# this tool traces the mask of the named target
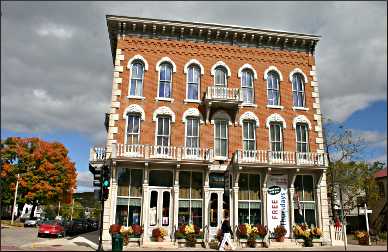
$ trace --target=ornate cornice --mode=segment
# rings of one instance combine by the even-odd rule
[[[133,113],[137,113],[141,115],[141,120],[145,121],[145,113],[143,109],[140,105],[136,104],[132,104],[130,105],[125,109],[123,114],[123,118],[126,119],[127,115]]]
[[[171,121],[174,122],[175,122],[175,114],[169,107],[163,106],[162,107],[158,107],[153,113],[153,121],[156,121],[158,115],[166,115],[171,116]]]
[[[256,122],[256,127],[259,127],[259,121],[258,117],[252,112],[248,111],[246,112],[240,116],[239,121],[240,126],[243,126],[243,121],[246,120],[252,120]]]
[[[286,128],[286,123],[284,118],[280,115],[276,113],[274,113],[267,117],[266,122],[266,127],[268,128],[270,127],[270,123],[273,122],[280,122],[282,123],[284,128]]]

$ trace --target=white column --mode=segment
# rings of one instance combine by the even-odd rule
[[[174,202],[173,207],[174,205],[173,212],[173,229],[175,225],[175,227],[178,228],[178,220],[179,202],[179,166],[178,164],[175,173],[175,177],[173,191],[173,198]]]
[[[142,224],[144,228],[143,240],[146,241],[150,240],[149,239],[148,232],[148,223],[149,203],[149,193],[148,174],[148,162],[147,164],[146,162],[144,171],[143,188],[143,192],[142,210],[142,217],[141,215]]]
[[[316,224],[318,227],[322,227],[322,222],[321,205],[321,193],[320,186],[316,186],[318,187],[314,190],[316,205],[315,203],[316,209],[315,208],[316,213],[316,217],[317,221]]]
[[[294,223],[294,204],[293,200],[294,190],[293,183],[289,189],[288,188],[289,192],[289,212],[290,230],[292,231],[292,227]],[[294,232],[290,232],[289,237],[292,238],[293,238],[293,233]]]
[[[263,211],[262,209],[263,217],[263,225],[264,225],[268,226],[267,211],[267,189],[266,185],[263,185],[262,192],[263,192],[262,203]]]
[[[237,186],[234,186],[233,189],[233,200],[232,205],[234,210],[232,220],[232,230],[235,231],[235,226],[238,225],[238,197],[239,187]],[[236,234],[234,237],[235,242],[237,239]],[[236,184],[238,185],[238,183]]]

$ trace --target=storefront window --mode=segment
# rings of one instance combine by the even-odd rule
[[[294,186],[295,190],[294,199],[294,219],[295,223],[300,224],[306,223],[310,226],[312,225],[316,225],[314,193],[313,186],[313,175],[297,175],[295,179]]]
[[[128,226],[134,224],[140,224],[141,205],[142,193],[142,170],[138,169],[134,169],[120,168],[118,174],[118,188],[117,192],[116,215],[116,223],[120,224],[124,226]]]
[[[256,174],[241,173],[239,177],[239,182],[238,215],[238,220],[239,224],[248,223],[254,225],[261,223],[261,211],[260,188],[260,175]]]
[[[179,225],[188,223],[192,223],[202,227],[202,207],[203,201],[202,197],[203,183],[203,178],[202,173],[198,172],[185,171],[181,171],[179,175],[179,199],[178,222]]]
[[[173,185],[173,175],[171,171],[159,170],[151,170],[149,174],[150,178],[149,181],[149,185],[152,186],[159,186],[172,187]]]

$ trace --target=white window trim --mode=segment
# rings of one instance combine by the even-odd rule
[[[229,135],[228,136],[229,132],[228,122],[226,124],[226,137],[227,141],[226,150],[226,156],[217,156],[215,152],[216,136],[216,125],[214,121],[214,125],[213,128],[214,128],[213,132],[214,138],[213,137],[214,149],[214,155],[213,159],[216,160],[226,160],[228,159],[228,155]],[[214,120],[217,121],[215,120],[221,121],[226,121],[228,120],[224,119],[218,118]]]
[[[200,127],[201,121],[199,117],[195,116],[190,116],[189,114],[189,117],[194,117],[198,119],[198,147],[196,148],[200,148]],[[184,137],[185,141],[184,142],[184,146],[187,147],[187,121],[185,117],[184,123],[185,133]]]
[[[215,76],[215,70],[218,66],[222,66],[226,68],[225,69],[227,70],[227,77],[230,77],[231,75],[231,71],[229,67],[222,61],[219,61],[215,63],[211,68],[211,75],[214,76]]]
[[[146,98],[143,96],[134,96],[128,95],[127,98],[130,99],[134,99],[143,100]]]
[[[228,121],[228,125],[231,126],[232,126],[232,123],[231,118],[228,113],[224,110],[217,110],[212,117],[211,122],[211,124],[214,124],[214,120],[220,119],[221,120],[226,120]]]
[[[252,71],[253,73],[253,74],[255,81],[258,77],[256,76],[258,76],[256,70],[249,64],[247,63],[245,64],[239,68],[238,73],[238,78],[241,78],[242,72],[243,70],[248,69]]]
[[[147,71],[148,71],[148,65],[149,67],[148,63],[144,57],[138,54],[138,55],[133,56],[131,59],[129,59],[127,66],[128,69],[131,69],[132,62],[138,60],[143,62],[144,66],[144,70]]]
[[[164,117],[169,117],[169,131],[168,142],[168,146],[171,146],[171,129],[172,117],[170,115],[164,114],[159,114],[158,116],[157,114],[156,120],[155,137],[155,146],[158,146],[157,142],[158,132],[158,118],[159,116]]]
[[[141,121],[145,121],[145,112],[142,107],[137,104],[131,104],[124,110],[123,115],[123,119],[127,119],[127,114],[130,113],[139,113],[141,116]]]
[[[203,71],[203,67],[198,61],[194,60],[191,60],[187,63],[186,63],[184,70],[185,75],[186,73],[186,99],[183,101],[188,102],[200,102],[200,98],[201,94],[200,89],[201,91],[201,76],[199,76],[198,91],[198,99],[189,99],[188,96],[188,68],[192,65],[199,67],[200,71],[200,75],[203,75],[204,69]],[[186,64],[190,63],[189,65]],[[193,61],[195,62],[192,62]],[[196,63],[197,62],[199,63]]]
[[[136,55],[141,57],[142,59],[136,58],[138,59],[132,59],[136,57],[134,57],[130,60],[131,64],[130,65],[128,61],[128,68],[130,73],[129,77],[128,94],[127,98],[138,98],[142,97],[144,100],[144,97],[142,96],[132,95],[130,94],[132,82],[131,83],[133,73],[132,72],[132,68],[133,62],[137,62],[134,60],[139,60],[143,65],[142,83],[142,93],[143,95],[144,87],[144,79],[146,68],[146,64],[144,58],[143,58],[139,55]],[[148,68],[148,62],[147,64],[147,70]]]
[[[259,121],[258,117],[252,112],[248,111],[244,113],[240,116],[239,121],[239,123],[242,128],[243,124],[243,121],[246,120],[251,120],[255,121],[256,127],[257,129],[259,126]]]
[[[128,116],[127,116],[126,117],[125,134],[124,138],[124,142],[125,146],[127,144],[128,132],[127,133],[128,127]],[[141,134],[141,126],[142,116],[140,113],[139,128],[139,133],[138,144],[140,144]],[[129,114],[136,115],[136,114],[139,115],[139,113],[135,112],[137,113],[127,113],[127,115]]]
[[[153,113],[153,121],[157,121],[157,116],[162,115],[166,115],[171,117],[171,123],[174,123],[175,121],[175,114],[170,108],[165,106],[160,106],[162,107],[158,107]]]
[[[200,68],[200,72],[202,76],[204,73],[204,68],[202,64],[197,60],[196,59],[192,59],[190,60],[185,64],[184,68],[184,72],[186,75],[188,71],[188,67],[193,64],[198,66]]]
[[[242,103],[238,106],[243,107],[258,107],[257,104],[247,103]]]
[[[267,79],[268,72],[273,71],[277,72],[279,76],[279,81],[283,81],[283,77],[279,69],[272,65],[268,67],[264,72],[264,80],[268,80]],[[279,84],[280,86],[280,83]]]
[[[298,73],[302,75],[304,79],[304,81],[308,79],[307,78],[301,70],[297,68],[298,69],[294,69],[290,74],[290,78],[292,90],[292,98],[294,93],[295,92],[294,87],[292,80],[293,76]],[[293,108],[305,108],[306,104],[306,93],[305,89],[306,85],[307,82],[303,82],[305,83],[302,83],[303,91],[303,103],[304,107],[293,106]],[[297,91],[298,94],[301,91]],[[294,103],[295,102],[293,99],[293,105]],[[292,72],[292,76],[291,74]]]
[[[187,103],[201,103],[201,100],[196,100],[188,99],[184,99],[184,102]]]
[[[283,124],[283,128],[286,129],[286,122],[282,116],[276,113],[274,113],[267,117],[266,122],[266,126],[269,130],[270,126],[269,128],[271,122],[279,122]]]
[[[198,117],[199,119],[200,124],[203,124],[204,122],[204,120],[201,112],[196,108],[190,108],[188,109],[183,113],[182,120],[183,123],[186,123],[186,118],[189,117]]]
[[[279,123],[279,121],[271,121],[269,125],[268,126],[268,132],[269,146],[269,150],[272,151],[272,142],[270,128],[270,124],[273,123]],[[282,148],[281,152],[285,151],[284,150],[284,146],[283,133],[283,129],[285,129],[284,125],[283,124],[280,130],[280,134],[281,150]]]
[[[310,150],[309,139],[309,132],[310,131],[306,130],[306,140],[307,152],[311,151]],[[295,145],[296,149],[295,147],[296,153],[297,151],[298,139],[297,138],[296,123],[294,127],[295,131],[295,139],[296,141],[295,140],[296,147]],[[304,122],[297,122],[300,124],[306,124],[309,128],[310,130],[310,125],[308,123]]]
[[[176,72],[176,67],[174,62],[167,57],[163,57],[157,64],[156,67],[158,76],[157,87],[157,94],[155,98],[155,100],[168,101],[173,102],[172,96],[173,92],[173,72]],[[171,96],[172,97],[159,97],[160,81],[160,65],[166,62],[172,64],[173,70],[171,74],[170,92]]]
[[[282,81],[282,79],[280,71],[273,69],[269,70],[267,69],[265,73],[265,77],[266,83],[267,103],[267,107],[270,108],[278,108],[283,109],[284,107],[280,105],[281,103],[281,85],[280,81]],[[279,105],[269,105],[268,102],[268,72],[269,74],[272,70],[273,71],[277,73],[279,77],[278,89],[279,95]],[[274,68],[276,68],[275,66]]]
[[[243,151],[245,151],[244,148],[244,139],[245,141],[244,134],[244,130],[243,123],[244,121],[248,121],[249,123],[249,121],[254,122],[255,126],[254,126],[255,128],[253,132],[254,132],[254,138],[253,138],[255,144],[254,145],[254,150],[258,149],[257,148],[256,133],[256,129],[258,126],[258,121],[256,121],[253,119],[244,119],[239,121],[242,123],[240,124],[242,129],[242,146]],[[252,139],[248,139],[251,140],[252,140]]]
[[[295,112],[295,110],[300,110],[307,111],[310,109],[306,107],[297,107],[293,106],[292,108]]]
[[[308,125],[309,130],[313,129],[312,128],[311,123],[307,117],[303,115],[299,115],[295,117],[294,116],[293,123],[293,129],[296,129],[296,124],[299,123],[304,123]]]
[[[307,77],[301,69],[297,68],[296,68],[292,70],[289,75],[289,79],[292,84],[292,78],[295,73],[299,73],[303,76],[304,80],[304,84],[305,86],[307,82],[308,84],[308,79]]]

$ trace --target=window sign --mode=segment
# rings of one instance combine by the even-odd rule
[[[285,237],[289,237],[290,233],[289,220],[289,216],[288,189],[288,175],[271,175],[268,182],[267,201],[268,209],[267,213],[268,223],[268,227],[269,231],[273,232],[276,226],[281,225],[285,227],[287,231]]]
[[[210,188],[224,188],[224,173],[210,173],[209,176],[209,184]]]

